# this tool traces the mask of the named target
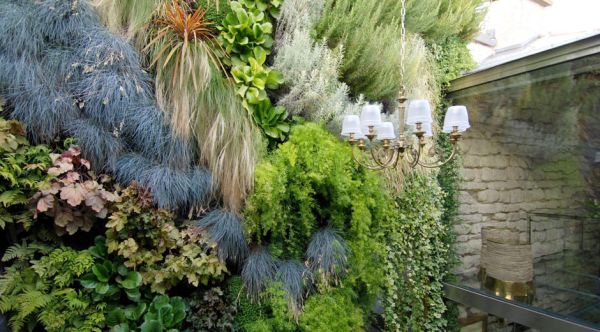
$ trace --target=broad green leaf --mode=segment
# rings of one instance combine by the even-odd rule
[[[156,320],[146,320],[141,326],[141,332],[162,332],[162,329],[160,323]]]
[[[97,264],[92,267],[92,271],[93,273],[97,278],[100,282],[108,282],[108,281],[110,277],[110,273],[109,271],[104,265],[100,264]]]
[[[125,278],[120,282],[122,286],[126,289],[130,289],[129,290],[137,288],[142,284],[142,277],[140,273],[136,271],[131,271],[129,272],[128,272]]]

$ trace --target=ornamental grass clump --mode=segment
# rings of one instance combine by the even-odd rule
[[[152,37],[145,49],[150,55],[151,65],[156,73],[156,85],[157,99],[162,108],[170,113],[173,133],[186,139],[190,138],[194,117],[198,115],[196,106],[199,92],[205,90],[211,79],[213,68],[218,68],[220,64],[219,56],[216,54],[218,45],[212,42],[214,36],[211,27],[213,23],[205,20],[205,11],[200,7],[193,11],[186,5],[176,0],[163,4],[158,17],[155,22],[159,29]]]

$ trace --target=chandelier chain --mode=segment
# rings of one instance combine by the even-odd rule
[[[405,0],[401,0],[401,47],[400,62],[401,78],[402,84],[404,84],[405,64],[406,39],[406,5]]]

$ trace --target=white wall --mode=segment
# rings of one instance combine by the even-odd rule
[[[471,43],[469,47],[476,61],[480,64],[489,63],[500,57],[506,58],[508,54],[516,54],[524,52],[530,53],[569,42],[594,33],[600,33],[600,0],[553,0],[552,5],[544,6],[537,1],[531,0],[499,0],[486,2],[487,14],[481,28],[482,32],[493,30],[497,41],[496,47],[492,47],[476,42]],[[507,50],[507,47],[524,45],[520,48]]]

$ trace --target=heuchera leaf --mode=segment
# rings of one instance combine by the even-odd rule
[[[63,187],[61,190],[60,198],[67,201],[68,204],[74,207],[79,205],[84,200],[87,193],[86,189],[79,183],[75,183],[75,184]]]

